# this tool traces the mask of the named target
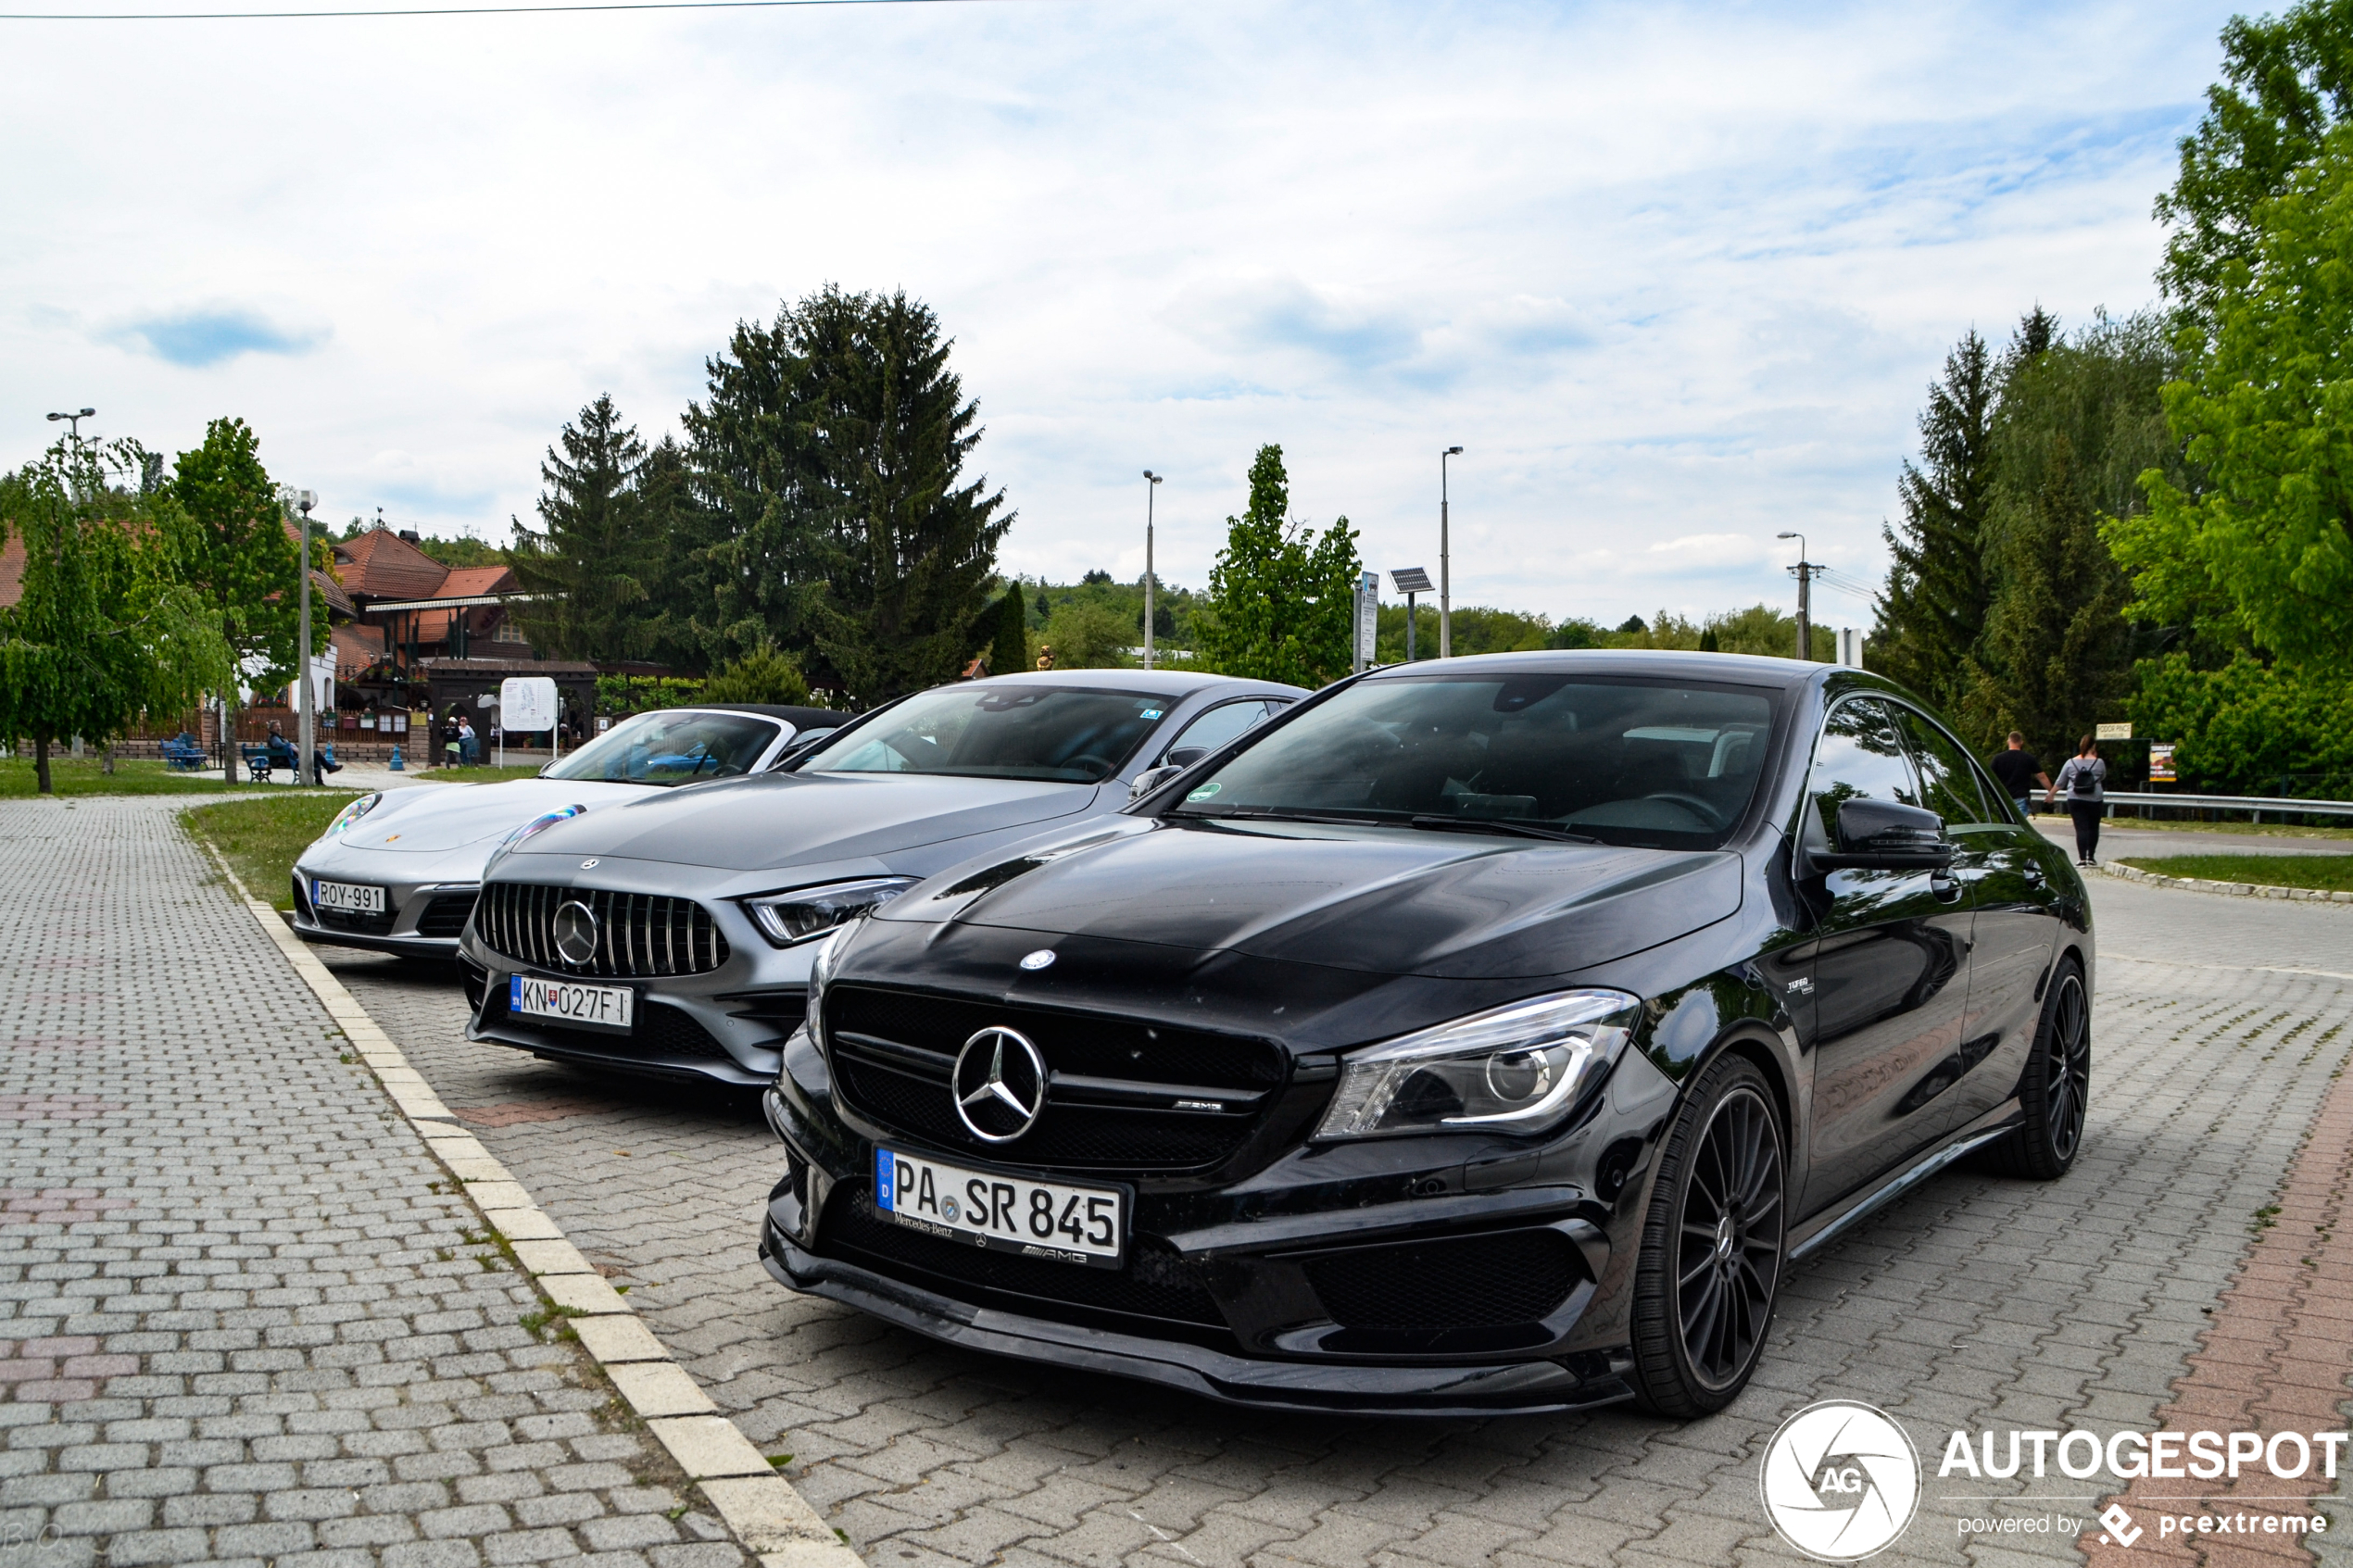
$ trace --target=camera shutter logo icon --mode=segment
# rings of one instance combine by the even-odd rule
[[[1881,1411],[1858,1401],[1828,1400],[1806,1407],[1788,1419],[1768,1442],[1760,1474],[1760,1497],[1768,1518],[1784,1541],[1811,1559],[1833,1562],[1857,1562],[1880,1552],[1901,1537],[1915,1516],[1921,1486],[1919,1455],[1903,1429]]]

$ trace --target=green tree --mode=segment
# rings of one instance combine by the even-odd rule
[[[288,528],[284,504],[258,456],[258,436],[241,419],[211,420],[199,448],[179,454],[166,493],[190,528],[183,581],[207,604],[209,620],[233,652],[247,684],[256,690],[272,689],[295,678],[299,619],[300,548]],[[332,570],[332,545],[314,535],[313,569]],[[238,772],[234,748],[223,746],[223,777],[233,783]],[[220,684],[233,716],[237,680]],[[314,624],[314,648],[324,644],[323,618]]]
[[[2211,329],[2184,332],[2187,375],[2164,388],[2164,409],[2205,483],[2196,487],[2157,468],[2145,476],[2148,510],[2113,522],[2107,534],[2119,559],[2135,574],[2142,619],[2169,623],[2219,619],[2281,659],[2342,669],[2353,655],[2353,370],[2345,363],[2345,345],[2353,339],[2353,127],[2329,132],[2317,157],[2292,174],[2282,195],[2255,204],[2245,253],[2223,259],[2210,298]]]
[[[1992,487],[1991,433],[1995,402],[1995,367],[1985,341],[1972,329],[1946,358],[1943,380],[1931,384],[1928,405],[1919,420],[1922,465],[1905,462],[1899,481],[1903,525],[1881,527],[1893,561],[1878,604],[1867,663],[1941,705],[1957,696],[1967,682],[1964,665],[1982,633],[1991,593],[1984,559],[1984,532]]]
[[[38,790],[52,793],[49,751],[57,739],[78,735],[106,743],[123,733],[145,711],[177,711],[196,702],[207,688],[226,689],[234,678],[235,659],[213,604],[186,582],[200,551],[198,531],[176,505],[109,483],[107,461],[90,448],[61,445],[0,483],[0,542],[13,532],[24,544],[25,564],[19,601],[0,614],[0,735],[29,735],[33,740]],[[110,453],[118,469],[130,467],[141,454],[126,442]]]
[[[1228,519],[1228,539],[1212,570],[1206,604],[1196,619],[1196,639],[1206,669],[1316,688],[1350,671],[1354,594],[1361,570],[1354,535],[1344,515],[1320,533],[1288,518],[1288,482],[1279,445],[1262,445],[1249,471],[1250,499],[1244,515]]]
[[[810,630],[819,658],[862,701],[875,702],[953,678],[972,655],[974,629],[988,607],[997,544],[1013,519],[983,477],[966,481],[963,470],[981,437],[976,403],[965,398],[934,312],[900,291],[887,297],[828,289],[802,303],[792,317],[796,342],[810,360],[811,415],[824,437],[815,446],[820,488],[812,512],[825,591],[809,602]]]
[[[508,560],[528,599],[517,606],[519,620],[535,646],[568,658],[611,662],[642,658],[661,634],[648,583],[659,569],[662,542],[641,506],[637,483],[648,454],[636,431],[625,423],[608,393],[581,408],[576,423],[567,423],[542,462],[543,493],[536,508],[546,527],[538,532],[518,525]]]
[[[2195,132],[2181,142],[2177,182],[2156,201],[2157,217],[2172,228],[2158,278],[2191,320],[2213,320],[2224,296],[2237,295],[2233,268],[2257,269],[2262,244],[2262,204],[2287,193],[2299,169],[2317,157],[2331,132],[2353,116],[2353,0],[2304,0],[2276,18],[2233,18],[2221,31],[2223,81],[2208,87],[2207,113]]]
[[[1101,603],[1075,600],[1057,606],[1041,637],[1041,643],[1053,650],[1055,669],[1126,668],[1134,663],[1127,651],[1138,633],[1136,628],[1124,617]]]
[[[802,705],[810,701],[811,690],[795,659],[777,648],[774,642],[762,641],[749,652],[715,670],[704,685],[700,699],[711,702]]]
[[[2187,650],[2176,650],[2139,665],[2137,688],[2127,709],[2140,734],[2176,741],[2180,787],[2186,791],[2344,798],[2353,787],[2353,684],[2335,672],[2266,662],[2242,650],[2219,668],[2203,668]]]
[[[1018,671],[1028,667],[1026,627],[1027,613],[1022,584],[1017,580],[1008,585],[997,607],[989,656],[990,673],[1004,674]]]
[[[695,504],[671,510],[672,571],[666,587],[676,641],[697,651],[697,662],[724,659],[767,638],[790,650],[812,648],[807,612],[811,598],[824,591],[823,568],[811,519],[818,490],[814,452],[818,438],[809,413],[811,366],[796,339],[794,314],[787,307],[768,326],[738,321],[725,351],[706,360],[707,402],[690,403],[683,418]]]

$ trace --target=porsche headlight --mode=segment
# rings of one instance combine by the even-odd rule
[[[1546,1131],[1564,1118],[1605,1074],[1631,1035],[1640,1000],[1623,992],[1579,989],[1539,997],[1431,1027],[1357,1051],[1344,1060],[1340,1083],[1315,1135],[1319,1139],[1357,1138],[1437,1131],[1492,1131],[1529,1135]]]
[[[777,947],[792,946],[824,935],[896,897],[918,880],[912,877],[883,877],[831,884],[745,899],[741,902],[764,936]]]
[[[321,836],[333,837],[345,832],[371,811],[384,799],[384,792],[378,791],[362,796],[347,803],[330,822]]]
[[[515,829],[501,844],[498,852],[502,853],[513,848],[547,827],[585,813],[588,808],[584,804],[574,804],[564,808],[545,813]]]

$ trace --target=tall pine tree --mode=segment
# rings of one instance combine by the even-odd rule
[[[545,490],[537,506],[544,530],[519,528],[510,563],[520,584],[532,597],[522,605],[522,621],[536,646],[570,658],[616,661],[644,657],[661,633],[647,583],[659,571],[663,541],[646,515],[635,486],[648,452],[635,429],[625,424],[609,395],[601,395],[564,428],[541,466]]]
[[[1952,702],[1966,686],[1965,662],[1982,636],[1991,595],[1984,554],[1985,527],[1992,489],[1991,430],[1995,403],[1995,369],[1984,340],[1972,329],[1946,358],[1943,381],[1931,384],[1929,403],[1919,422],[1922,442],[1921,466],[1906,461],[1898,485],[1904,515],[1901,530],[1882,525],[1893,560],[1869,643],[1869,664],[1938,705]]]
[[[1020,582],[1016,580],[1008,585],[993,611],[994,626],[989,650],[989,670],[992,674],[1008,674],[1028,668],[1026,632],[1027,608]]]

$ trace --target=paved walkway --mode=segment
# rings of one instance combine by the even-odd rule
[[[1959,1427],[2145,1428],[2167,1400],[2353,1040],[2353,909],[2208,898],[2101,881],[2093,888],[2103,941],[2094,1109],[2086,1154],[2069,1180],[2048,1186],[1957,1172],[1935,1180],[1794,1275],[1760,1378],[1729,1412],[1680,1426],[1618,1411],[1581,1417],[1420,1424],[1265,1418],[1116,1381],[1042,1372],[940,1347],[773,1285],[752,1258],[754,1224],[781,1161],[749,1099],[598,1080],[462,1040],[462,1001],[442,972],[351,953],[329,961],[443,1097],[642,1309],[661,1336],[757,1443],[798,1456],[788,1473],[878,1568],[953,1563],[1221,1565],[1644,1564],[1794,1560],[1762,1520],[1755,1486],[1760,1445],[1785,1415],[1815,1399],[1843,1395],[1881,1404],[1928,1442]],[[1931,1480],[1917,1524],[1885,1561],[1992,1563],[2077,1555],[2068,1538],[2017,1537],[1961,1546],[1956,1520],[1988,1509],[2049,1513],[2067,1486],[2054,1477],[2020,1504],[1981,1500],[2018,1486]]]
[[[688,1508],[675,1466],[631,1421],[575,1346],[540,1341],[522,1321],[538,1298],[474,1229],[480,1223],[245,908],[230,901],[176,822],[177,801],[152,799],[0,802],[0,1553],[11,1568],[220,1561],[303,1568],[457,1568],[585,1559],[621,1568],[729,1568],[749,1562],[714,1516]]]

